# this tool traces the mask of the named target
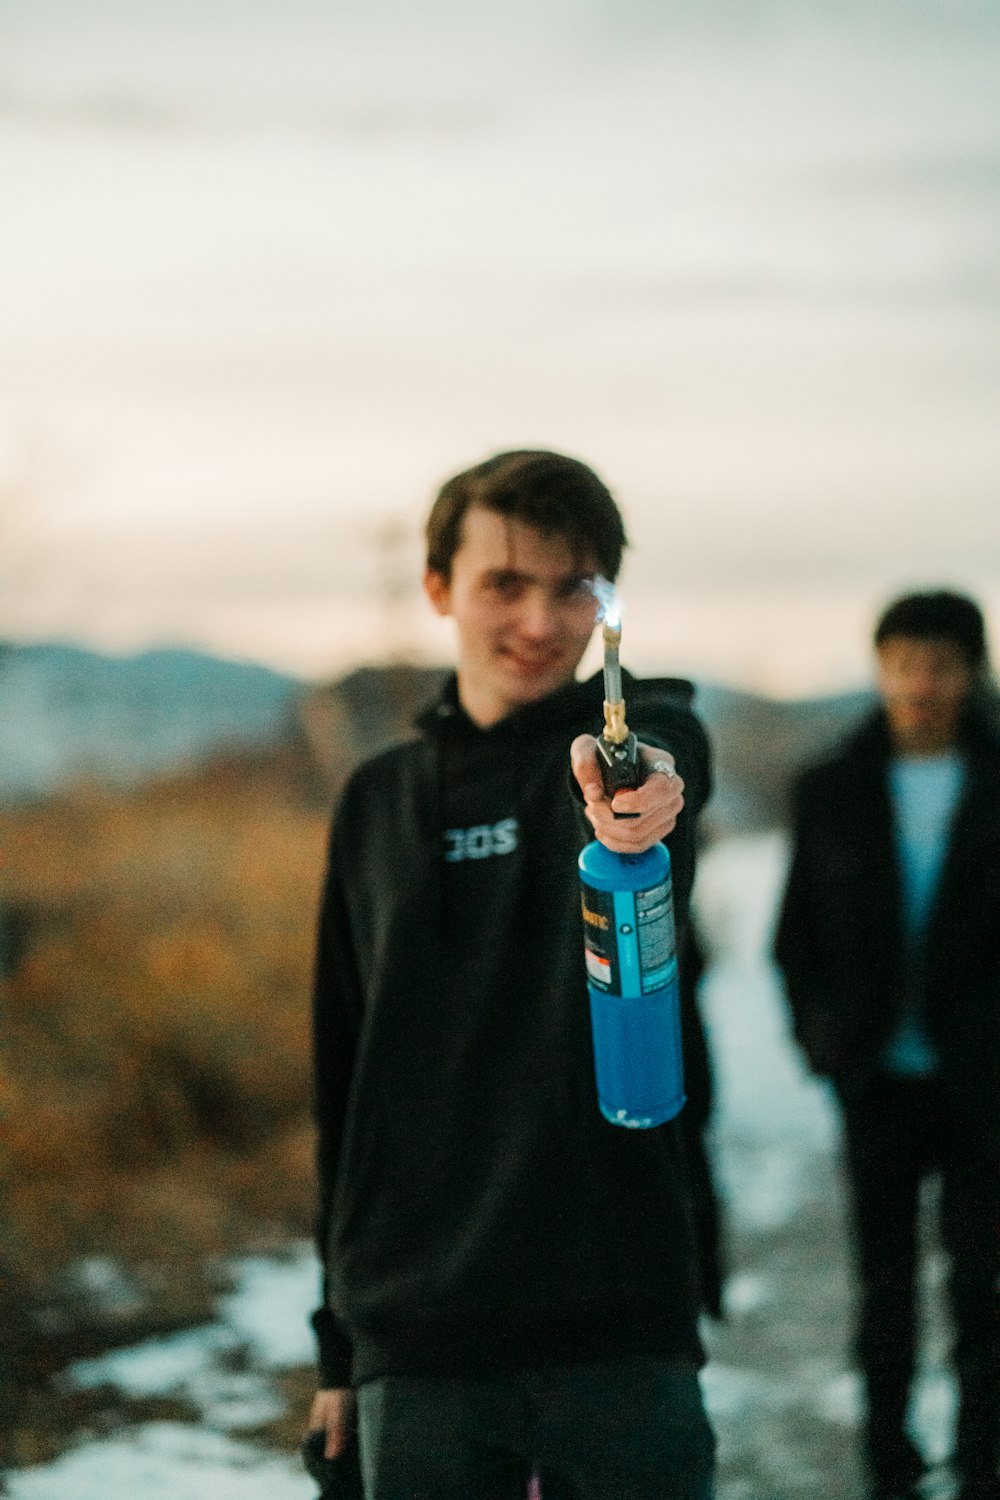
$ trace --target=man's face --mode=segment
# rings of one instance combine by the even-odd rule
[[[962,708],[973,684],[973,672],[960,648],[948,639],[921,639],[902,635],[890,637],[876,650],[878,687],[886,709],[893,741],[899,751],[912,754],[933,754],[950,748],[956,740]]]
[[[425,576],[425,589],[436,611],[454,618],[458,636],[458,682],[461,702],[475,722],[486,728],[518,708],[543,698],[572,679],[594,628],[597,602],[587,584],[597,566],[592,558],[577,559],[563,537],[544,535],[530,525],[475,505],[464,516],[461,541],[453,559],[450,580],[431,570]]]

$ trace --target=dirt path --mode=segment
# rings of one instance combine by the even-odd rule
[[[741,841],[708,854],[699,877],[699,906],[713,954],[702,997],[717,1073],[716,1162],[729,1213],[727,1323],[706,1330],[710,1359],[704,1379],[719,1438],[719,1500],[860,1500],[866,1493],[857,1458],[858,1386],[850,1355],[852,1291],[845,1199],[839,1170],[836,1119],[824,1086],[806,1076],[788,1036],[780,988],[766,955],[774,902],[784,868],[784,845],[778,836]],[[930,1237],[933,1200],[925,1204],[928,1240],[924,1266],[925,1331],[914,1419],[921,1446],[937,1462],[948,1452],[954,1392],[946,1367],[948,1335],[941,1307],[942,1257]],[[942,1500],[951,1493],[944,1471],[932,1475],[926,1495]]]

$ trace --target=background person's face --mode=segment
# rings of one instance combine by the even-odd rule
[[[955,742],[962,708],[973,684],[972,670],[960,648],[949,640],[897,636],[888,638],[876,651],[878,688],[886,709],[893,741],[897,749],[905,753],[932,754],[950,747]]]
[[[436,611],[454,618],[458,636],[458,678],[461,703],[477,723],[488,727],[519,707],[539,700],[572,679],[593,631],[597,604],[587,582],[595,569],[593,559],[577,559],[565,538],[545,535],[529,525],[474,505],[464,517],[461,542],[453,560],[450,580],[433,570],[425,576],[425,588]]]

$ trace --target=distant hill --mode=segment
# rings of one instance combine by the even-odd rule
[[[399,665],[359,668],[333,683],[309,684],[251,663],[233,662],[186,650],[155,650],[128,657],[112,657],[65,645],[6,647],[0,654],[0,801],[42,797],[83,778],[123,787],[192,766],[225,752],[253,750],[282,743],[297,746],[326,799],[332,799],[353,764],[407,734],[416,713],[437,694],[445,669]],[[717,786],[706,821],[718,833],[769,826],[784,819],[788,786],[798,768],[840,737],[871,701],[867,693],[785,702],[707,682],[698,685],[696,705],[713,739]]]
[[[873,705],[873,695],[868,691],[798,700],[776,700],[715,684],[698,684],[694,706],[709,731],[713,748],[715,789],[705,820],[710,832],[723,833],[764,828],[785,822],[791,785],[798,771],[839,742]]]
[[[130,785],[154,774],[179,769],[225,747],[242,747],[284,737],[293,721],[301,684],[295,679],[254,664],[226,661],[188,650],[168,649],[115,658],[61,643],[3,647],[0,651],[0,799],[7,801],[43,796],[81,777],[118,785]]]
[[[382,667],[360,667],[337,681],[305,688],[299,706],[299,718],[311,760],[329,799],[336,794],[346,775],[358,762],[390,744],[412,735],[415,716],[436,697],[447,675],[446,669],[395,664]]]

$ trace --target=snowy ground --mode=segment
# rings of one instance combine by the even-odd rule
[[[717,1072],[716,1164],[727,1207],[730,1272],[725,1326],[705,1330],[710,1357],[703,1381],[719,1438],[719,1500],[858,1500],[865,1492],[855,1452],[860,1393],[850,1356],[851,1285],[845,1202],[837,1165],[838,1131],[826,1086],[806,1075],[789,1040],[779,981],[767,958],[775,907],[786,867],[786,842],[775,834],[721,844],[704,856],[699,876],[698,907],[713,954],[701,997]],[[955,1392],[946,1369],[948,1337],[941,1310],[942,1256],[929,1242],[924,1265],[925,1345],[913,1413],[916,1434],[927,1457],[941,1464],[949,1449]],[[938,1500],[951,1494],[946,1473],[939,1469],[928,1481],[926,1495]]]
[[[240,1435],[279,1416],[283,1403],[274,1379],[279,1372],[314,1362],[313,1338],[307,1319],[318,1298],[318,1273],[311,1245],[302,1244],[282,1258],[249,1258],[234,1265],[234,1291],[218,1301],[215,1322],[76,1363],[66,1373],[66,1386],[118,1389],[127,1400],[169,1396],[182,1398],[196,1420],[146,1422],[106,1438],[85,1440],[54,1462],[8,1475],[6,1492],[16,1500],[164,1500],[311,1500],[317,1490],[296,1458],[265,1450]]]
[[[721,844],[706,854],[699,879],[698,908],[713,955],[702,996],[717,1069],[716,1160],[727,1205],[730,1273],[725,1326],[706,1328],[710,1359],[703,1381],[719,1437],[719,1500],[857,1500],[863,1493],[854,1450],[859,1396],[849,1357],[850,1286],[834,1117],[823,1087],[805,1076],[788,1042],[779,991],[765,952],[786,855],[781,837],[771,835]],[[297,1246],[282,1260],[247,1259],[234,1267],[236,1289],[219,1303],[213,1324],[74,1365],[65,1380],[80,1387],[112,1386],[133,1397],[181,1396],[196,1420],[146,1422],[105,1438],[83,1440],[57,1462],[8,1476],[10,1500],[132,1500],[307,1500],[316,1490],[295,1459],[265,1449],[246,1434],[279,1415],[283,1402],[274,1377],[313,1359],[307,1316],[317,1297],[317,1273],[309,1246]],[[954,1394],[945,1370],[946,1334],[940,1314],[941,1256],[930,1246],[925,1266],[929,1309],[915,1424],[928,1455],[939,1460],[947,1453]],[[941,1500],[950,1493],[944,1473],[935,1476],[926,1494]]]

